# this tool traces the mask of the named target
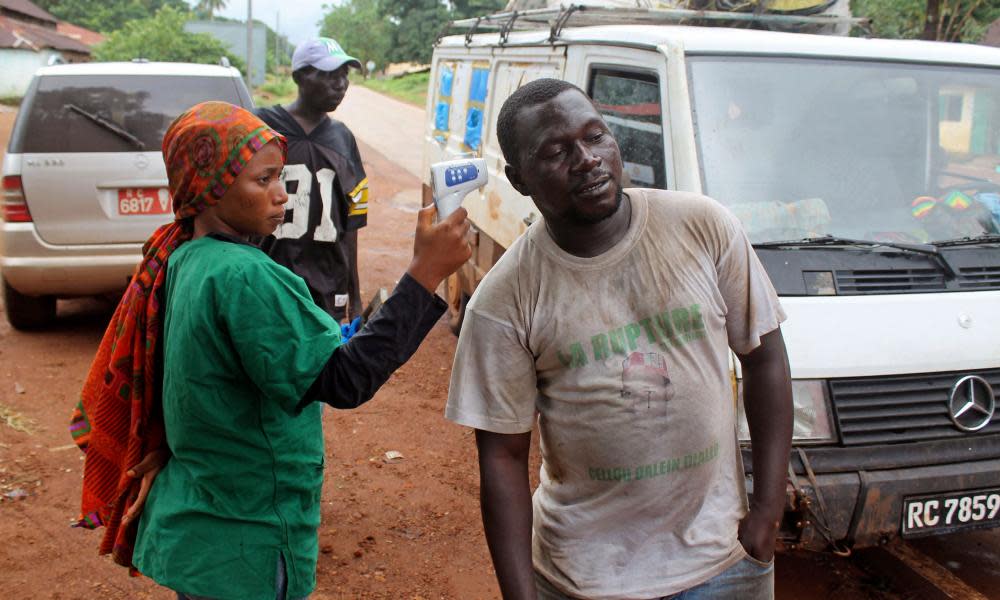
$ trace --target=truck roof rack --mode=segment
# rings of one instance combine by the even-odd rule
[[[489,31],[499,31],[501,35],[501,44],[505,43],[511,31],[548,27],[550,31],[549,41],[554,42],[558,40],[563,29],[568,26],[582,26],[636,24],[664,24],[737,27],[805,31],[814,31],[824,26],[848,25],[866,27],[869,19],[823,14],[804,15],[800,14],[781,14],[758,12],[736,12],[674,8],[613,8],[573,4],[565,7],[512,11],[453,21],[447,25],[439,39],[453,29],[466,29],[466,44],[471,43],[472,35]]]

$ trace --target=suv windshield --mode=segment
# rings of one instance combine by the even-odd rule
[[[124,75],[63,75],[39,77],[37,86],[24,105],[29,111],[27,123],[19,129],[24,132],[23,139],[14,139],[12,151],[28,153],[63,152],[110,152],[159,151],[163,135],[171,122],[182,112],[198,102],[213,99],[243,105],[235,79],[229,77]]]
[[[705,192],[726,205],[741,219],[753,243],[827,236],[891,242],[924,243],[1000,232],[1000,69],[845,61],[752,57],[692,57],[690,74]]]

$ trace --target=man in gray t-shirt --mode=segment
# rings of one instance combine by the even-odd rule
[[[544,218],[512,245],[483,281],[469,304],[458,346],[446,414],[449,419],[477,429],[485,533],[504,598],[644,600],[687,591],[685,598],[767,599],[773,597],[773,556],[777,526],[783,510],[792,421],[790,380],[780,323],[785,317],[775,293],[737,219],[717,202],[697,194],[621,188],[622,163],[616,141],[586,95],[572,84],[550,79],[530,82],[512,95],[501,109],[497,127],[512,186],[531,197]],[[739,359],[754,452],[755,496],[748,507],[738,446],[730,348]],[[538,419],[543,464],[539,489],[531,498],[527,472],[530,431]]]

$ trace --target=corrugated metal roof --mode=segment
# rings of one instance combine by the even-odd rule
[[[57,19],[49,13],[28,0],[0,0],[0,8],[6,9],[10,11],[22,14],[33,18],[52,23],[53,25],[57,23]]]
[[[0,17],[0,48],[13,48],[38,51],[48,48],[65,51],[90,55],[90,49],[86,44],[58,33],[55,28],[49,28],[5,17]]]
[[[88,46],[93,46],[102,42],[105,40],[105,36],[99,33],[64,21],[58,21],[57,28],[58,33],[79,41]]]

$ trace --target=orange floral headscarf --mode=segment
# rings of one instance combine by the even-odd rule
[[[131,568],[137,522],[121,528],[122,518],[137,497],[140,480],[127,476],[127,470],[139,463],[145,454],[166,445],[160,402],[158,351],[162,324],[161,290],[166,278],[166,262],[174,250],[192,237],[191,218],[218,202],[255,154],[272,140],[280,145],[283,154],[288,150],[285,139],[246,109],[222,102],[204,102],[193,107],[172,122],[165,135],[162,148],[176,220],[157,229],[144,245],[142,258],[108,326],[91,367],[69,428],[76,443],[85,453],[81,511],[77,525],[86,528],[106,527],[98,553],[111,554],[116,563]]]

